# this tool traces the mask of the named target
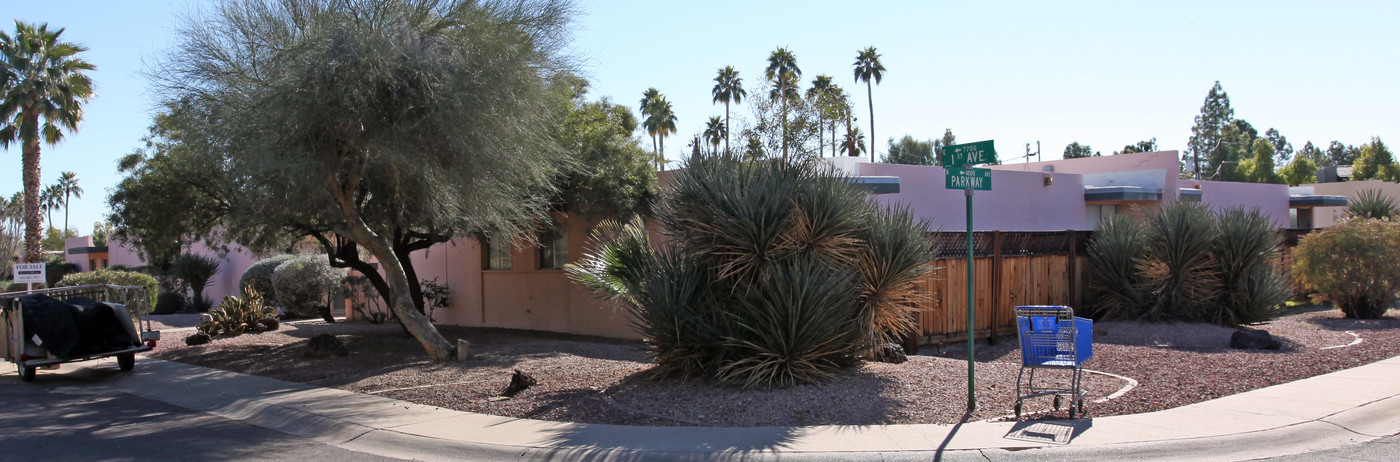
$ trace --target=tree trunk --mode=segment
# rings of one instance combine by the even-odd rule
[[[409,285],[404,268],[387,239],[373,232],[361,218],[352,198],[356,180],[349,180],[353,184],[342,185],[335,175],[331,175],[328,182],[345,218],[347,238],[366,248],[379,262],[389,285],[392,301],[390,308],[425,350],[434,362],[445,362],[455,357],[455,347],[449,344],[427,317],[418,311],[409,295]]]
[[[725,155],[731,155],[730,140],[731,133],[730,128],[730,121],[729,102],[727,99],[725,102],[726,107],[725,122]]]
[[[39,202],[41,173],[40,168],[40,144],[37,132],[38,112],[31,109],[23,114],[23,124],[21,136],[23,145],[22,162],[23,173],[25,238],[25,254],[24,261],[31,263],[43,262],[43,257],[41,245],[42,238]],[[32,131],[34,135],[28,139],[24,139],[26,134]]]
[[[664,135],[656,137],[658,138],[659,151],[658,154],[658,170],[663,170],[665,161],[664,154]]]
[[[876,158],[876,151],[874,148],[876,141],[874,129],[873,110],[873,93],[872,93],[870,81],[866,80],[867,84],[868,102],[868,106],[870,113],[870,123],[871,127],[870,134],[870,146],[872,163],[877,162]]]
[[[779,87],[779,96],[782,100],[782,119],[781,123],[782,131],[782,139],[781,143],[783,156],[784,161],[788,159],[787,130],[787,120],[786,116],[787,112],[787,100],[784,86],[780,84]]]

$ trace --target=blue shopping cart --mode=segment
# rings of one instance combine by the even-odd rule
[[[1054,408],[1058,410],[1063,396],[1070,397],[1069,415],[1072,420],[1077,412],[1083,413],[1085,392],[1081,390],[1082,366],[1093,355],[1092,332],[1092,320],[1074,317],[1072,308],[1065,306],[1017,306],[1015,310],[1022,357],[1022,365],[1017,380],[1017,399],[1014,407],[1015,415],[1018,421],[1022,412],[1022,404],[1025,399],[1054,395]],[[1070,387],[1037,387],[1035,383],[1035,373],[1037,369],[1068,369],[1072,371]],[[1027,393],[1022,393],[1023,382]]]

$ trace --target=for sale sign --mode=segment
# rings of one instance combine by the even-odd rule
[[[45,263],[18,263],[13,265],[13,283],[46,283]]]

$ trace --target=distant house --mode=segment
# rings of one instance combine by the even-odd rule
[[[134,248],[117,240],[109,240],[108,246],[94,246],[91,235],[66,239],[65,244],[64,260],[77,265],[84,272],[106,269],[116,265],[121,265],[132,268],[142,267],[148,264]],[[210,286],[203,293],[217,304],[224,296],[233,295],[239,294],[238,282],[245,270],[258,260],[249,250],[233,244],[227,254],[222,255],[200,242],[191,246],[189,252],[213,257],[220,261],[219,271],[211,280]]]

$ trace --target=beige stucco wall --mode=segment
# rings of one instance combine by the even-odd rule
[[[1335,195],[1344,196],[1350,199],[1355,198],[1360,191],[1371,189],[1377,189],[1400,204],[1400,184],[1377,180],[1367,180],[1365,181],[1355,181],[1309,184],[1301,186],[1307,188],[1312,188],[1313,194],[1322,195]],[[1345,207],[1316,207],[1314,211],[1313,221],[1315,227],[1322,227],[1331,226],[1344,217],[1343,211]]]

